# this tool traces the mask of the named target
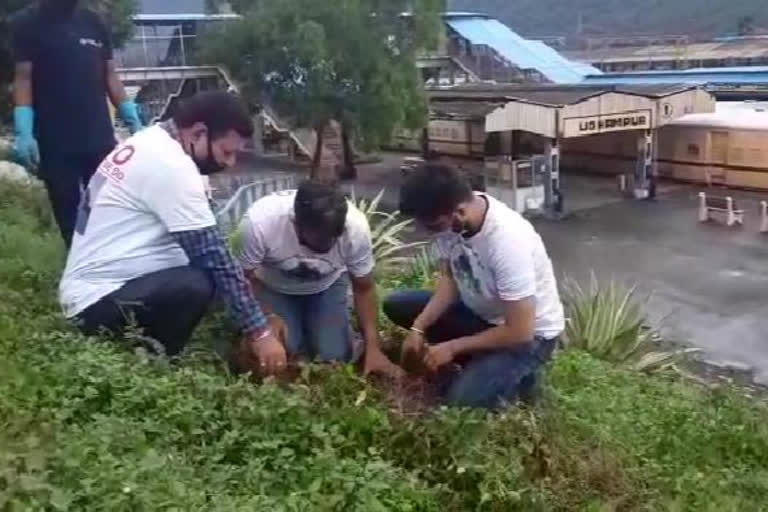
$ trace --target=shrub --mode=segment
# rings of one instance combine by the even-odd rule
[[[399,220],[397,212],[389,213],[378,210],[385,190],[381,190],[374,199],[369,202],[364,198],[358,200],[353,193],[352,201],[355,205],[367,218],[371,229],[374,258],[380,270],[409,261],[401,254],[406,251],[423,246],[424,242],[408,243],[402,242],[401,235],[413,224],[413,220]]]
[[[563,281],[563,289],[562,298],[565,306],[566,322],[565,340],[568,347],[583,350],[599,358],[627,365],[638,370],[652,370],[667,367],[692,350],[658,351],[659,335],[651,326],[644,312],[649,297],[638,298],[636,287],[626,288],[614,280],[602,283],[592,274],[589,287],[585,288],[573,279],[567,278]]]
[[[421,283],[420,287],[432,288],[435,284],[437,280],[439,272],[439,265],[430,248],[426,247],[421,247],[411,260],[409,266],[405,272],[406,276],[410,276],[416,281]]]

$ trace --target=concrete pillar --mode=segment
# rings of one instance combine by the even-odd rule
[[[552,159],[552,166],[550,178],[552,184],[554,204],[554,211],[556,215],[560,215],[564,213],[564,197],[560,183],[560,161],[561,163],[560,143],[559,139],[555,139],[553,148]]]
[[[659,150],[658,139],[658,130],[652,130],[652,149],[650,153],[651,157],[651,169],[649,179],[649,199],[654,200],[656,196],[658,181],[658,154]]]
[[[551,177],[553,172],[553,139],[547,139],[545,145],[546,171],[544,177],[544,184],[545,201],[544,206],[547,213],[552,212],[553,198],[553,190]]]
[[[634,195],[636,199],[648,199],[650,195],[650,189],[655,187],[655,183],[652,187],[650,178],[653,176],[654,154],[654,130],[645,130],[640,134],[638,161],[636,169],[634,184]]]
[[[558,216],[564,212],[564,199],[560,185],[560,149],[559,138],[549,139],[546,144],[545,153],[548,163],[548,171],[545,176],[545,181],[544,185],[545,193],[545,208],[547,213]]]

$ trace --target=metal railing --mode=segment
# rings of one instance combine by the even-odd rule
[[[240,187],[232,197],[215,214],[220,227],[225,231],[234,228],[240,221],[248,210],[258,199],[279,191],[295,189],[295,177],[292,175],[280,175],[262,179]]]

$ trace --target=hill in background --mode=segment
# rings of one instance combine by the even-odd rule
[[[704,38],[726,35],[737,35],[741,29],[761,33],[768,32],[768,0],[538,0],[448,0],[449,9],[457,11],[482,12],[496,17],[524,35],[539,36],[574,36],[597,37],[648,34],[656,35],[677,34]]]

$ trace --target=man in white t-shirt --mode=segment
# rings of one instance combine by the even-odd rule
[[[410,331],[403,345],[403,360],[418,359],[432,372],[455,362],[463,368],[452,379],[446,394],[448,402],[455,405],[494,408],[518,398],[526,398],[532,390],[538,368],[549,359],[564,328],[564,315],[551,262],[541,239],[530,223],[513,210],[486,194],[474,193],[465,178],[453,168],[435,164],[428,164],[410,176],[401,191],[401,211],[435,233],[434,249],[441,266],[442,274],[434,293],[422,291],[397,292],[385,300],[384,311],[392,321]]]
[[[102,162],[84,195],[77,221],[73,243],[60,286],[60,299],[66,316],[76,321],[87,334],[104,330],[119,333],[133,321],[142,329],[150,344],[169,355],[176,355],[184,348],[216,292],[224,299],[242,331],[243,342],[265,373],[273,373],[285,368],[285,351],[268,326],[268,322],[252,292],[242,270],[236,263],[218,229],[206,195],[203,176],[219,172],[235,164],[238,153],[253,133],[252,120],[245,105],[235,96],[222,92],[200,93],[180,104],[171,120],[139,132],[119,146]]]
[[[360,326],[365,343],[364,373],[378,373],[396,377],[401,371],[380,351],[377,324],[377,298],[373,274],[374,262],[370,229],[366,218],[335,186],[315,181],[305,181],[295,190],[276,193],[261,199],[252,206],[242,222],[234,241],[235,254],[246,271],[265,310],[276,313],[287,325],[286,349],[291,356],[301,355],[324,361],[350,361],[353,355],[349,317],[348,294],[351,285]]]

